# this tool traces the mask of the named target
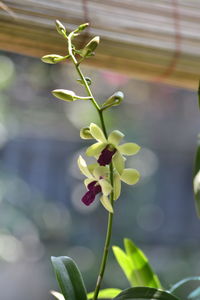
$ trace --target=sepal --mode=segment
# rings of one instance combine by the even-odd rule
[[[80,133],[80,137],[83,139],[94,139],[90,132],[90,131],[89,127],[83,127],[85,128],[81,128]]]

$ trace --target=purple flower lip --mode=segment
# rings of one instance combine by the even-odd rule
[[[111,160],[112,160],[112,156],[115,154],[116,150],[117,149],[110,150],[108,145],[104,150],[103,149],[97,161],[98,162],[100,166],[104,166],[110,164]]]
[[[96,185],[97,181],[95,181],[91,182],[91,183],[87,185],[88,191],[82,198],[81,201],[87,206],[89,206],[95,199],[96,195],[102,191],[101,187],[100,185]]]

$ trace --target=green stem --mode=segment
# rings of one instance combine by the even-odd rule
[[[68,46],[69,54],[72,60],[81,79],[84,85],[86,90],[89,97],[91,97],[91,100],[99,115],[100,120],[102,128],[103,131],[106,138],[108,137],[103,115],[103,111],[98,104],[94,98],[94,97],[86,80],[79,66],[79,62],[76,59],[74,55],[72,50],[71,39],[73,36],[73,32],[69,34],[68,39]],[[109,212],[108,219],[107,230],[104,248],[98,277],[94,293],[93,300],[97,299],[101,284],[104,274],[110,246],[110,242],[112,234],[113,214]],[[110,167],[110,180],[112,187],[113,185],[113,166],[111,162]],[[112,205],[113,206],[114,199],[114,195],[113,190],[110,197],[111,206]]]

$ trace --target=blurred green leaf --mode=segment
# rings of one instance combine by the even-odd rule
[[[55,273],[60,287],[65,300],[87,300],[87,294],[81,274],[77,266],[73,260],[70,257],[64,256],[60,257],[53,257],[51,258]]]
[[[188,299],[200,299],[200,287],[197,288],[191,292],[188,296]]]
[[[116,297],[112,300],[117,300],[136,299],[142,299],[161,300],[178,300],[178,298],[168,292],[153,288],[145,287],[137,287],[133,288],[130,288],[123,291]]]
[[[200,276],[196,276],[192,277],[189,277],[182,280],[176,283],[170,288],[169,292],[174,293],[174,291],[183,286],[187,284],[186,283],[193,281],[200,281]]]
[[[111,288],[107,288],[107,289],[100,290],[98,295],[98,299],[111,299],[117,296],[122,290],[120,289]],[[94,292],[91,292],[87,294],[88,299],[92,299],[94,295]]]
[[[159,280],[157,276],[153,271],[148,261],[148,260],[142,251],[138,248],[135,245],[132,241],[128,239],[124,239],[125,252],[121,249],[118,247],[114,246],[113,249],[114,254],[120,266],[124,272],[132,287],[133,286],[145,286],[149,287],[162,288],[162,287]]]

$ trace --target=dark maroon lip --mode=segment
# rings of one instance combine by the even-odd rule
[[[97,161],[98,162],[100,166],[104,166],[110,164],[111,161],[114,154],[115,154],[116,150],[117,149],[110,150],[109,147],[108,145],[104,150],[103,149]]]
[[[81,201],[87,206],[89,206],[95,199],[96,195],[102,191],[101,186],[97,184],[97,181],[95,181],[91,182],[91,183],[87,185],[88,190],[82,198]]]

